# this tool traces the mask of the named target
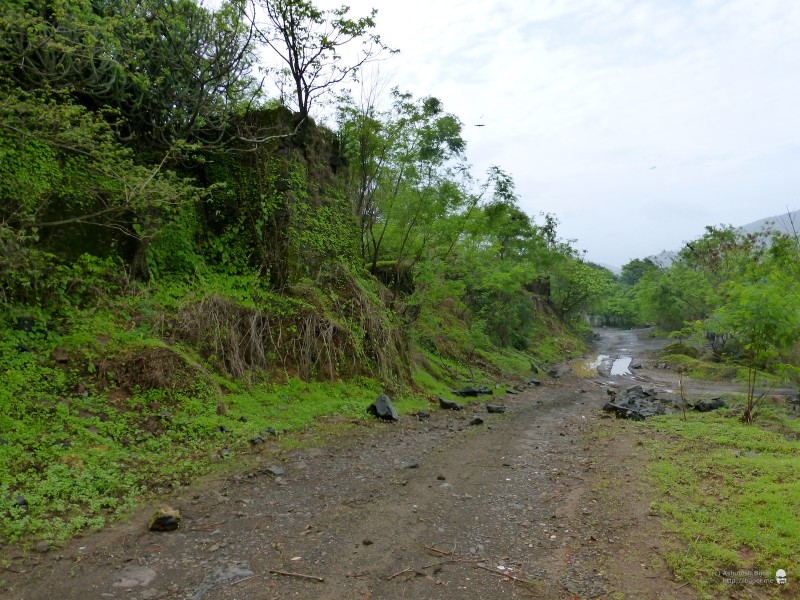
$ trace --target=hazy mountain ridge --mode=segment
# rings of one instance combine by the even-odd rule
[[[796,235],[800,234],[800,210],[796,210],[778,215],[760,219],[736,228],[738,232],[745,233],[756,233],[762,231],[778,231],[790,235]],[[657,254],[646,257],[662,268],[666,268],[670,266],[678,256],[678,251],[669,250],[665,250]]]

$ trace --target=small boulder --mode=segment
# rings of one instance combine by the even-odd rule
[[[708,412],[722,408],[726,406],[722,398],[719,397],[711,399],[703,399],[698,402],[694,404],[693,409],[699,412]]]
[[[439,404],[442,409],[451,410],[461,410],[461,406],[454,401],[439,397]]]
[[[458,390],[451,390],[454,395],[461,397],[473,397],[478,396],[481,392],[477,389],[471,386],[465,386]]]
[[[485,422],[484,421],[483,419],[479,417],[474,417],[469,423],[470,426],[474,426],[481,425]]]
[[[377,418],[390,421],[397,421],[399,416],[390,399],[386,394],[382,394],[368,407],[367,412],[368,412]]]
[[[548,374],[551,378],[555,379],[557,379],[561,376],[560,375],[557,369],[553,369],[549,371],[548,370]]]
[[[285,473],[285,469],[280,466],[275,465],[267,467],[264,471],[268,474],[277,477],[282,477]]]
[[[419,420],[423,420],[428,418],[432,415],[429,411],[425,410],[420,410],[417,412],[417,416]]]
[[[21,494],[16,496],[13,505],[18,508],[22,509],[23,511],[27,512],[29,505],[27,499]]]
[[[69,362],[70,358],[69,354],[66,349],[58,347],[54,349],[51,354],[52,360],[57,363],[62,364]]]
[[[487,404],[486,407],[488,413],[497,414],[504,413],[508,410],[507,406],[503,405],[493,404]]]
[[[151,531],[173,531],[178,528],[181,520],[181,516],[178,510],[175,509],[168,506],[163,506],[154,513],[149,522],[148,529]]]

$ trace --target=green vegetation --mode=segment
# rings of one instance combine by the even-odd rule
[[[746,425],[732,415],[711,413],[695,414],[687,422],[677,415],[655,419],[646,425],[660,434],[647,443],[652,457],[652,472],[660,496],[652,507],[666,517],[667,527],[682,539],[681,548],[667,553],[666,560],[678,579],[690,582],[708,598],[731,589],[718,574],[722,571],[755,570],[773,573],[780,568],[786,569],[791,581],[796,581],[800,575],[796,562],[797,548],[800,543],[800,489],[797,484],[800,472],[800,424],[788,418],[783,408],[765,405],[758,426]],[[737,414],[746,410],[746,405],[739,404]]]
[[[687,244],[670,267],[661,268],[648,259],[632,261],[624,266],[618,284],[597,312],[607,319],[625,324],[650,324],[684,341],[668,346],[662,355],[667,364],[694,377],[720,379],[735,377],[744,383],[747,400],[742,419],[749,424],[757,417],[761,404],[772,386],[778,383],[798,383],[800,376],[798,365],[800,334],[800,236],[779,234],[742,234],[731,228],[708,227],[704,236]]]
[[[382,391],[389,391],[402,413],[427,405],[426,395],[466,383],[488,384],[509,379],[579,350],[586,328],[582,316],[612,289],[613,278],[558,238],[556,218],[547,214],[538,223],[520,209],[512,177],[496,166],[480,179],[466,165],[462,123],[434,97],[417,98],[395,89],[383,104],[374,91],[364,90],[361,104],[346,95],[335,102],[336,131],[317,125],[309,115],[337,82],[386,49],[372,33],[375,15],[350,20],[345,9],[323,12],[304,0],[271,2],[268,23],[251,24],[244,1],[229,0],[213,10],[191,0],[10,0],[0,6],[0,348],[0,540],[16,543],[55,542],[126,512],[140,499],[185,483],[250,448],[255,437],[292,445],[294,433],[337,417],[347,422],[366,419],[365,407]],[[281,51],[287,26],[294,28],[276,88],[257,85],[251,74],[257,51]],[[337,53],[348,42],[374,44],[349,64]],[[283,104],[293,96],[299,115]],[[296,89],[284,93],[285,75]]]

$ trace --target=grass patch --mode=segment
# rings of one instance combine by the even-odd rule
[[[666,517],[670,528],[684,540],[686,547],[680,551],[668,553],[665,558],[679,579],[689,581],[703,594],[716,594],[730,589],[731,584],[723,581],[720,571],[758,570],[773,573],[780,567],[788,572],[790,583],[788,587],[758,587],[762,591],[781,598],[781,592],[797,595],[800,570],[798,551],[800,539],[800,442],[797,435],[800,424],[788,419],[784,410],[774,406],[767,409],[757,425],[745,425],[736,418],[722,413],[694,414],[685,422],[679,415],[654,419],[646,424],[663,435],[649,442],[652,459],[651,469],[660,497],[652,507]]]
[[[715,363],[703,361],[683,354],[665,354],[660,357],[671,370],[684,372],[686,376],[695,379],[702,379],[714,381],[726,381],[737,378],[743,375],[746,379],[746,370],[736,366],[722,363]]]
[[[450,390],[465,384],[490,386],[530,373],[531,362],[555,361],[580,344],[565,331],[541,332],[543,343],[529,353],[489,346],[473,349],[465,354],[445,355],[410,343],[408,350],[387,337],[359,342],[359,349],[393,347],[398,352],[359,355],[349,346],[342,373],[324,372],[323,367],[342,357],[334,343],[342,336],[359,339],[364,325],[340,310],[334,328],[323,329],[330,335],[326,362],[304,353],[306,345],[290,346],[309,360],[303,379],[295,376],[305,371],[286,357],[286,340],[259,360],[255,350],[263,350],[263,327],[252,307],[267,303],[278,317],[296,314],[299,300],[276,300],[266,292],[255,301],[249,279],[204,280],[205,289],[177,280],[158,286],[131,288],[130,294],[100,302],[93,296],[81,304],[76,301],[50,313],[19,308],[19,315],[34,317],[33,326],[21,331],[10,316],[0,322],[0,544],[10,548],[45,541],[55,547],[78,532],[97,529],[129,513],[135,506],[152,497],[168,494],[213,470],[231,468],[236,456],[251,451],[251,441],[276,433],[280,448],[313,443],[336,431],[374,420],[365,409],[386,388],[401,415],[429,407],[428,394],[451,397]],[[217,288],[241,302],[228,315],[233,325],[219,326],[222,342],[234,340],[234,345],[194,343],[181,334],[181,310]],[[269,331],[296,340],[317,340],[314,328],[299,338],[288,322]],[[224,367],[232,356],[249,367],[244,374]],[[207,333],[209,327],[197,320],[195,330]],[[324,374],[329,381],[305,381]],[[218,317],[218,304],[206,311]],[[371,333],[387,333],[376,325]],[[396,374],[410,370],[410,378]]]

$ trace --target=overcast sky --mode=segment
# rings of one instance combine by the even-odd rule
[[[741,224],[800,208],[800,0],[348,0],[352,16],[362,16],[377,7],[377,31],[387,44],[402,51],[380,65],[393,84],[418,96],[435,95],[464,122],[469,158],[478,174],[495,163],[514,175],[524,210],[534,216],[543,211],[557,214],[561,235],[587,251],[588,260],[619,266],[632,259],[676,248],[702,234],[705,224]],[[339,6],[340,2],[317,0],[320,7]]]

